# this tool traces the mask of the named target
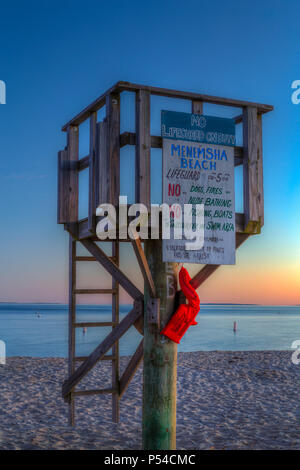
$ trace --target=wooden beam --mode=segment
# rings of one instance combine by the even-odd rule
[[[145,204],[148,209],[150,208],[151,200],[151,192],[150,175],[151,171],[150,164],[151,147],[150,126],[150,91],[138,90],[136,93],[136,142],[135,165],[136,172],[135,173],[135,202]]]
[[[81,380],[95,365],[105,354],[106,352],[110,350],[114,343],[119,340],[134,323],[137,319],[142,313],[142,308],[140,302],[136,302],[134,308],[130,312],[120,323],[117,327],[113,329],[111,333],[104,339],[78,368],[73,373],[63,384],[62,389],[62,394],[64,398],[68,397],[74,388]]]
[[[119,93],[109,93],[106,98],[106,108],[107,130],[107,156],[109,164],[109,171],[108,175],[109,179],[109,186],[110,198],[103,202],[112,204],[117,207],[119,201],[120,187],[120,97]]]
[[[120,397],[123,397],[122,396],[128,387],[143,358],[143,338],[134,354],[131,358],[127,366],[122,375],[120,380],[119,391]]]
[[[93,327],[108,327],[115,326],[119,323],[111,321],[113,322],[78,322],[74,323],[74,325],[76,328]]]
[[[93,242],[87,239],[81,241],[82,245],[89,251],[110,274],[111,276],[115,278],[118,282],[132,298],[137,300],[143,298],[143,294],[129,279],[110,258]]]
[[[101,361],[112,361],[114,360],[114,356],[110,355],[104,355],[101,359]],[[82,362],[86,360],[88,356],[77,356],[76,358],[75,356],[75,361]]]
[[[78,221],[78,172],[74,163],[77,165],[78,161],[79,149],[79,131],[77,126],[70,126],[68,130],[67,139],[67,156],[69,167],[64,169],[68,174],[68,184],[64,184],[64,195],[67,202],[68,206],[67,222],[73,223]]]
[[[259,233],[261,226],[260,213],[261,215],[260,202],[263,198],[262,194],[263,188],[261,187],[262,183],[262,178],[259,178],[259,171],[258,162],[259,158],[258,147],[259,149],[258,140],[257,108],[253,107],[246,107],[243,112],[243,135],[244,153],[245,157],[243,163],[244,202],[245,224],[245,231],[251,233]]]
[[[91,113],[96,112],[102,108],[106,103],[106,96],[110,93],[115,91],[117,86],[117,84],[115,84],[98,98],[85,108],[73,118],[62,127],[62,131],[67,131],[68,127],[72,125],[76,125],[78,126],[90,117]]]
[[[82,158],[78,160],[78,163],[77,168],[79,172],[84,170],[85,169],[89,167],[90,163],[90,157],[88,154],[87,156]]]
[[[92,112],[90,118],[90,131],[89,154],[89,202],[88,223],[88,227],[89,231],[93,232],[95,231],[96,211],[95,188],[95,180],[96,172],[95,174],[96,151],[96,134],[97,116],[97,112]]]
[[[130,91],[135,92],[138,90],[144,90],[148,91],[152,94],[160,96],[164,96],[176,98],[199,101],[216,104],[241,108],[247,106],[254,106],[258,108],[259,113],[265,113],[273,110],[273,106],[265,104],[255,103],[240,100],[218,97],[196,93],[148,86],[135,84],[123,81],[119,81],[79,113],[62,127],[62,131],[66,131],[70,125],[79,125],[87,119],[88,119],[91,113],[100,110],[105,104],[107,95],[115,92]]]
[[[114,358],[112,362],[112,386],[116,391],[112,395],[112,418],[113,422],[118,423],[120,414],[119,393],[119,343],[117,340],[112,347],[112,354]],[[112,287],[115,291],[112,297],[112,320],[116,323],[116,327],[119,323],[119,284],[114,277],[112,279]],[[112,254],[115,260],[115,264],[119,267],[119,245],[118,241],[112,241]]]
[[[106,120],[102,121],[104,122],[97,123],[96,128],[95,160],[95,208],[97,208],[100,204],[105,203],[110,203],[111,199],[110,183],[109,176],[111,169],[108,153],[107,138],[108,129]]]
[[[192,103],[192,114],[203,114],[203,101],[195,100],[193,100]]]
[[[82,396],[95,395],[112,394],[116,392],[117,391],[113,388],[109,388],[105,389],[98,389],[84,390],[80,390],[73,392],[74,396]]]
[[[157,292],[157,296],[160,300],[160,309],[159,313],[161,325],[144,321],[144,362],[143,375],[144,379],[143,392],[143,417],[142,421],[143,435],[143,450],[167,450],[176,448],[176,408],[177,344],[168,340],[162,342],[160,332],[175,311],[175,296],[177,288],[177,263],[164,263],[162,259],[162,240],[145,240],[145,251]],[[151,297],[146,286],[145,291],[145,306]]]
[[[83,288],[79,289],[76,289],[75,292],[77,294],[111,294],[115,293],[115,289],[108,288],[96,289],[90,289]]]
[[[135,233],[132,233],[132,245],[137,258],[138,263],[145,282],[150,292],[150,294],[154,299],[156,296],[156,292],[155,287],[149,267],[148,262],[143,249],[142,246],[140,238],[137,232],[135,230]]]
[[[68,372],[69,378],[74,373],[75,367],[75,333],[74,324],[76,320],[76,298],[75,294],[76,282],[76,264],[75,260],[76,256],[76,241],[69,235],[69,297],[68,320]],[[74,399],[72,395],[70,395],[68,404],[69,408],[69,425],[73,426],[75,421],[75,406]]]
[[[202,101],[205,103],[210,103],[220,105],[235,107],[241,108],[247,106],[255,106],[262,113],[268,112],[273,110],[273,106],[270,105],[257,103],[234,99],[218,97],[191,92],[182,91],[149,86],[120,81],[115,86],[121,91],[130,91],[134,92],[138,90],[144,90],[149,91],[152,95],[164,96],[172,98],[186,99],[189,100]]]
[[[57,208],[57,223],[62,224],[68,222],[68,199],[66,199],[65,188],[69,186],[69,174],[65,169],[67,165],[68,159],[68,155],[66,150],[58,151],[58,182],[57,189],[58,187]]]
[[[262,131],[262,118],[261,114],[258,114],[257,119],[258,144],[258,160],[257,164],[258,176],[258,186],[259,190],[258,199],[258,208],[261,228],[264,224],[264,198],[263,175],[263,154]]]

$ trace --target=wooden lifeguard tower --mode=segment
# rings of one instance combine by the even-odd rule
[[[233,107],[240,110],[235,117],[235,124],[243,125],[243,146],[234,147],[234,164],[243,166],[244,213],[235,213],[236,249],[250,236],[260,233],[264,220],[262,145],[262,115],[272,110],[273,106],[244,101],[134,84],[121,81],[113,86],[61,128],[67,135],[67,145],[58,155],[58,221],[69,234],[69,378],[63,383],[62,394],[69,404],[69,423],[74,424],[74,404],[76,396],[107,393],[112,395],[112,419],[117,423],[119,419],[119,402],[144,356],[143,415],[143,449],[174,449],[176,445],[176,391],[177,345],[171,341],[161,341],[160,330],[167,322],[174,311],[178,296],[183,303],[182,294],[176,295],[177,277],[177,264],[162,262],[162,240],[146,240],[143,248],[140,239],[125,239],[107,240],[112,246],[112,256],[107,256],[97,242],[96,227],[97,222],[96,209],[101,203],[111,203],[117,207],[120,193],[120,148],[127,145],[135,146],[135,200],[150,207],[151,203],[150,184],[150,168],[151,148],[162,148],[162,136],[150,135],[150,106],[151,94],[191,101],[191,113],[202,115],[204,103]],[[77,322],[76,317],[76,297],[81,294],[112,294],[112,322]],[[111,289],[78,289],[76,285],[76,263],[98,261],[112,277]],[[88,357],[75,357],[75,328],[112,327],[110,333]],[[99,360],[109,360],[112,364],[112,385],[109,389],[81,390],[76,386]],[[145,292],[140,291],[119,266],[119,246],[121,242],[132,243],[145,283]],[[132,325],[141,333],[141,342],[121,376],[119,376],[119,352],[118,341]],[[120,133],[120,95],[123,91],[135,94],[136,110],[136,129],[134,133],[128,132]],[[88,217],[82,220],[78,219],[78,190],[79,172],[89,167],[89,204]],[[119,321],[119,285],[133,298],[133,308],[123,320]],[[89,119],[89,154],[79,160],[80,124]],[[202,285],[220,265],[204,265],[190,283],[196,288]],[[80,257],[75,249],[78,243],[84,246],[90,255]],[[106,117],[98,123],[97,112],[106,106]],[[170,283],[174,288],[174,295],[167,295],[166,290]],[[106,355],[110,349],[112,354]]]

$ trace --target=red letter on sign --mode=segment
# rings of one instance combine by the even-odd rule
[[[175,196],[180,196],[181,192],[181,188],[179,184],[177,184],[174,188],[174,184],[169,183],[168,190],[168,195],[174,196],[175,193]]]

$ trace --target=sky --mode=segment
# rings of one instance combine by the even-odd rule
[[[265,197],[265,225],[260,235],[251,237],[237,252],[236,266],[222,266],[199,290],[200,301],[275,304],[300,304],[300,251],[299,247],[300,165],[300,106],[291,102],[291,83],[300,78],[299,1],[194,1],[176,2],[162,0],[149,2],[131,1],[29,1],[0,2],[0,80],[6,81],[7,101],[5,105],[0,104],[0,202],[1,225],[0,236],[0,301],[35,302],[67,302],[68,235],[56,221],[57,173],[57,151],[65,147],[66,135],[60,130],[63,124],[119,80],[271,104],[275,109],[263,117],[264,185]],[[132,197],[134,174],[134,148],[121,151],[121,191]],[[160,135],[159,110],[166,109],[190,112],[189,102],[173,102],[155,97],[151,102],[153,116],[151,132]],[[80,287],[98,287],[109,281],[97,266],[81,267],[79,275]],[[123,246],[121,252],[122,269],[142,285],[131,248]],[[152,193],[154,202],[158,202],[161,192],[160,155],[152,154]],[[126,109],[121,124],[122,130],[133,130],[134,98],[128,94],[121,98]],[[80,183],[80,212],[84,217],[87,207],[84,192],[88,175],[83,174]],[[237,174],[236,207],[242,207],[240,178]],[[204,113],[216,113],[215,107],[205,106]],[[233,109],[226,109],[226,116],[235,116]],[[122,302],[128,302],[128,297],[122,292]],[[109,302],[108,297],[103,297],[96,302]],[[189,268],[193,274],[199,267],[194,265]],[[86,304],[90,299],[82,297],[81,301]],[[79,152],[84,156],[84,142]]]

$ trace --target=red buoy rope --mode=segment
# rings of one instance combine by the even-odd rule
[[[198,295],[195,289],[190,285],[191,278],[187,270],[183,267],[182,267],[179,274],[179,280],[180,286],[184,294],[188,301],[188,304],[180,304],[178,308],[167,324],[163,329],[160,334],[164,335],[176,343],[180,343],[181,339],[186,332],[189,326],[198,324],[196,323],[195,318],[198,313],[200,309],[200,300]]]

